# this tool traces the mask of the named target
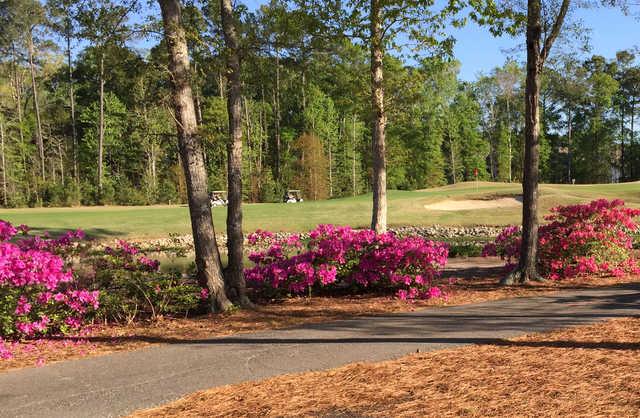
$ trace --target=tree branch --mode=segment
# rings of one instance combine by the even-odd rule
[[[562,4],[551,29],[551,31],[544,41],[544,45],[540,55],[540,66],[542,66],[545,61],[554,42],[559,34],[570,5],[571,0],[563,0]]]

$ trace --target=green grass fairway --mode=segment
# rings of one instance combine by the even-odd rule
[[[190,233],[190,227],[187,206],[176,206],[44,208],[40,209],[0,209],[0,218],[16,224],[27,224],[38,230],[50,230],[56,232],[67,229],[81,228],[94,236],[103,238],[116,237],[166,237],[170,233]],[[444,200],[471,199],[485,199],[521,193],[521,185],[511,184],[481,182],[477,185],[472,182],[418,191],[389,191],[389,224],[393,226],[406,225],[474,225],[478,224],[499,225],[520,223],[521,207],[451,211],[425,210],[424,205]],[[275,231],[295,231],[308,230],[321,223],[347,224],[356,227],[365,227],[370,223],[371,198],[370,194],[356,197],[295,204],[244,204],[244,224],[246,232],[260,228]],[[640,207],[640,182],[622,184],[602,185],[541,185],[540,207],[545,214],[551,206],[589,201],[601,197],[610,199],[621,198],[631,207]],[[213,213],[217,231],[225,230],[225,208],[216,208]]]

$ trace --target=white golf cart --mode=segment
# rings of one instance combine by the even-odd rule
[[[209,193],[210,204],[212,208],[213,207],[226,206],[228,203],[227,191],[213,191]]]
[[[283,202],[286,203],[298,203],[303,202],[303,200],[301,190],[291,189],[289,190],[287,190],[287,191],[283,197]]]

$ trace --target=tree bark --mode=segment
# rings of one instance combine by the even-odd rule
[[[495,135],[492,140],[490,135],[489,140],[492,148],[490,154],[490,162],[492,178],[495,182],[498,177],[498,139]],[[494,108],[493,101],[490,101],[489,108],[489,116],[490,120],[487,124],[487,128],[491,129],[495,132],[497,132],[497,129],[500,125],[496,123],[495,119],[495,113]]]
[[[226,50],[227,78],[229,88],[227,94],[227,104],[229,124],[229,136],[227,145],[228,195],[227,218],[227,233],[228,265],[225,272],[226,285],[229,296],[241,306],[252,306],[247,296],[245,280],[243,272],[243,244],[244,240],[242,228],[242,105],[241,100],[242,96],[240,75],[241,70],[238,37],[234,22],[233,8],[230,0],[221,0],[221,14]]]
[[[151,140],[150,148],[151,168],[152,184],[154,192],[158,191],[157,190],[158,185],[157,178],[157,159],[155,145],[155,138]]]
[[[451,166],[452,176],[452,183],[456,185],[456,175],[455,154],[455,148],[453,139],[451,135],[449,135],[449,142]]]
[[[57,141],[57,146],[59,161],[60,172],[61,184],[64,188],[66,181],[64,167],[64,154],[62,146],[62,140]]]
[[[306,72],[304,68],[303,67],[301,74],[301,86],[302,100],[302,104],[301,102],[303,113],[306,109]]]
[[[0,117],[0,151],[2,175],[2,180],[3,202],[4,206],[6,207],[8,203],[7,187],[6,164],[5,156],[4,127],[2,119]]]
[[[567,134],[568,154],[568,183],[571,184],[572,182],[572,155],[573,150],[572,139],[572,113],[569,109],[568,116],[568,130]]]
[[[372,138],[373,179],[373,208],[371,229],[379,233],[385,232],[387,227],[386,169],[385,133],[386,117],[384,106],[383,71],[383,40],[382,17],[382,6],[380,0],[371,0],[370,23],[371,72],[372,94],[372,107],[374,115]]]
[[[189,62],[186,39],[181,17],[181,5],[179,0],[159,0],[164,26],[164,34],[169,53],[169,66],[173,91],[173,100],[181,159],[185,176],[198,275],[200,285],[209,289],[212,303],[211,311],[227,311],[232,305],[225,293],[220,257],[216,241],[214,228],[207,190],[207,177],[201,140],[197,131],[197,124],[192,91],[189,80]]]
[[[633,97],[631,103],[631,111],[630,116],[631,120],[630,133],[630,140],[629,142],[630,146],[634,146],[635,142],[635,128],[634,124],[635,118],[635,97]],[[632,178],[635,178],[637,171],[636,167],[637,168],[635,164],[631,164],[632,170],[631,174]]]
[[[36,117],[36,142],[39,155],[41,174],[42,180],[46,179],[44,149],[44,143],[42,133],[42,128],[37,86],[36,79],[34,59],[34,50],[33,37],[31,32],[29,32],[28,47],[28,57],[31,75],[34,104],[34,108]]]
[[[539,105],[541,61],[541,36],[542,32],[541,19],[541,7],[540,0],[528,0],[528,16],[526,34],[527,60],[527,69],[525,91],[525,138],[523,184],[523,207],[522,240],[518,267],[503,280],[503,284],[523,283],[538,278],[537,270],[538,222],[537,211],[539,167]]]
[[[248,178],[251,179],[253,175],[255,156],[254,158],[255,150],[255,145],[253,141],[252,132],[252,125],[250,117],[249,104],[244,96],[240,99],[243,106],[246,124],[246,129],[248,152],[248,165],[249,163],[248,172]],[[253,189],[249,192],[252,193]],[[249,186],[252,187],[252,185]]]
[[[500,282],[504,284],[526,283],[531,280],[540,280],[537,270],[538,226],[537,206],[538,200],[539,166],[539,146],[540,112],[539,106],[541,75],[545,60],[554,41],[558,36],[569,6],[570,0],[564,0],[556,17],[548,37],[544,41],[544,45],[542,49],[541,0],[528,0],[527,26],[526,31],[527,63],[527,70],[525,90],[525,140],[523,182],[523,209],[522,240],[518,267]]]
[[[103,157],[105,125],[104,118],[104,83],[105,85],[104,76],[104,49],[101,52],[99,67],[99,116],[98,139],[98,173],[97,171],[98,179],[98,187],[99,199],[102,200],[103,184]]]
[[[327,138],[328,153],[328,157],[329,191],[329,198],[333,197],[333,159],[332,142],[332,138]]]
[[[275,70],[276,82],[274,97],[275,123],[275,179],[278,184],[281,179],[281,144],[280,121],[280,64],[279,49],[277,44],[275,50],[276,72]]]
[[[17,55],[14,44],[12,42],[12,52],[13,57],[12,61],[14,82],[15,98],[16,110],[18,122],[18,129],[20,145],[20,156],[23,170],[27,173],[27,166],[25,152],[25,146],[23,126],[22,101],[22,87],[21,76],[18,71]],[[25,181],[27,195],[30,195],[29,181]]]
[[[513,182],[512,177],[512,153],[513,155],[512,148],[512,128],[510,110],[510,102],[509,95],[507,95],[506,105],[507,109],[508,143],[508,173],[509,183]]]
[[[72,128],[73,159],[73,173],[77,190],[79,187],[79,178],[78,155],[78,144],[76,123],[75,110],[75,99],[73,83],[72,56],[71,58],[71,37],[68,33],[66,38],[67,46],[68,77],[69,87],[70,113]]]
[[[356,170],[356,119],[355,112],[352,116],[352,168],[352,195],[355,197],[357,193]]]
[[[226,87],[224,81],[224,77],[221,71],[219,73],[218,71],[217,79],[219,92],[219,96],[222,100],[224,97],[224,92],[226,91]]]

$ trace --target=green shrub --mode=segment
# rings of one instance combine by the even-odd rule
[[[137,271],[115,270],[105,270],[96,275],[94,284],[101,289],[100,306],[97,313],[98,318],[106,321],[123,322],[131,322],[141,319],[155,319],[162,316],[184,316],[199,309],[201,298],[201,289],[194,281],[182,279],[179,274],[153,273]]]

